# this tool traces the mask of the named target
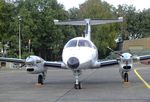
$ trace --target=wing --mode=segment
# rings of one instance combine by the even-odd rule
[[[117,60],[108,60],[106,61],[100,61],[99,64],[100,62],[100,67],[110,66],[114,65],[119,64]]]
[[[10,58],[0,57],[0,61],[3,62],[8,62],[21,63],[25,63],[25,59]]]
[[[110,60],[102,61],[96,61],[95,66],[94,64],[93,68],[99,68],[103,67],[112,66],[118,64],[119,64],[117,60],[115,58],[114,60]]]
[[[66,65],[62,62],[58,62],[46,61],[45,63],[44,61],[44,66],[47,67],[53,67],[63,69],[68,69],[64,66]]]
[[[142,56],[138,56],[138,59],[141,60],[145,60],[150,59],[150,55],[144,55]]]
[[[68,69],[64,66],[66,65],[62,62],[58,62],[54,61],[56,62],[49,61],[45,61],[44,63],[44,67],[53,67],[63,69]],[[0,57],[0,61],[3,62],[7,62],[20,63],[26,64],[26,60],[24,59],[10,58]],[[33,60],[31,57],[30,58]],[[36,62],[36,61],[35,60],[35,62]]]

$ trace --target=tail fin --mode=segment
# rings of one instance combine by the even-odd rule
[[[91,39],[91,25],[96,25],[105,24],[119,22],[123,22],[123,17],[119,17],[118,19],[95,19],[91,20],[91,19],[77,20],[72,20],[64,21],[54,20],[54,23],[57,25],[85,25],[86,27],[85,34],[85,38],[89,39],[90,41]]]

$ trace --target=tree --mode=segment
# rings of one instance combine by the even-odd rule
[[[97,47],[98,47],[99,51],[99,52],[101,56],[102,57],[106,56],[106,54],[108,50],[107,51],[107,46],[109,46],[113,48],[116,46],[115,41],[116,35],[117,37],[117,32],[119,29],[117,25],[118,24],[108,24],[106,25],[93,26],[92,29],[92,38]],[[98,19],[96,18],[101,19],[112,19],[117,17],[113,14],[112,10],[112,6],[107,3],[108,2],[103,2],[100,0],[89,0],[84,3],[80,5],[79,16],[81,18],[85,18]]]
[[[114,11],[116,15],[121,16],[125,17],[124,18],[124,22],[122,26],[123,27],[122,30],[122,36],[124,40],[132,39],[136,39],[145,37],[149,35],[149,30],[148,30],[150,22],[149,18],[150,18],[149,12],[150,10],[137,11],[135,7],[132,5],[119,5],[117,9],[116,8],[112,11]]]
[[[58,4],[56,0],[25,0],[22,6],[20,3],[21,6],[19,10],[19,15],[21,15],[23,19],[22,22],[22,37],[24,38],[24,42],[23,40],[25,47],[28,43],[29,39],[31,40],[32,48],[34,53],[44,58],[45,59],[56,59],[58,56],[59,50],[61,49],[63,42],[63,33],[54,25],[53,20],[56,18],[62,18],[62,19],[66,17],[66,13],[64,9],[63,11],[63,6]],[[19,8],[19,5],[18,6]]]
[[[150,37],[150,9],[145,9],[141,12],[140,13],[141,17],[142,15],[142,21],[143,19],[142,25],[139,27],[143,27],[143,37]]]
[[[0,3],[0,43],[1,41],[3,48],[3,52],[4,50],[4,45],[9,45],[9,44],[11,41],[11,36],[13,35],[12,31],[13,31],[12,25],[13,17],[12,18],[13,13],[12,10],[14,9],[14,5],[10,3],[5,2],[5,0],[1,0]]]

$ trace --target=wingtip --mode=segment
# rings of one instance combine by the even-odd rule
[[[56,23],[60,21],[56,19],[55,20],[54,18],[54,23]]]
[[[123,21],[123,17],[118,17],[118,21],[119,20]]]

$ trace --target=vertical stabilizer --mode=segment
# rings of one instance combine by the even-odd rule
[[[91,25],[95,25],[106,24],[110,23],[123,22],[123,17],[118,17],[118,19],[95,19],[91,20],[91,19],[77,20],[72,20],[64,21],[54,20],[54,23],[57,25],[82,25],[86,26],[85,33],[85,38],[89,39],[90,41],[91,39]]]
[[[86,24],[85,33],[85,38],[88,38],[86,39],[91,40],[91,30],[90,19],[85,19]]]

